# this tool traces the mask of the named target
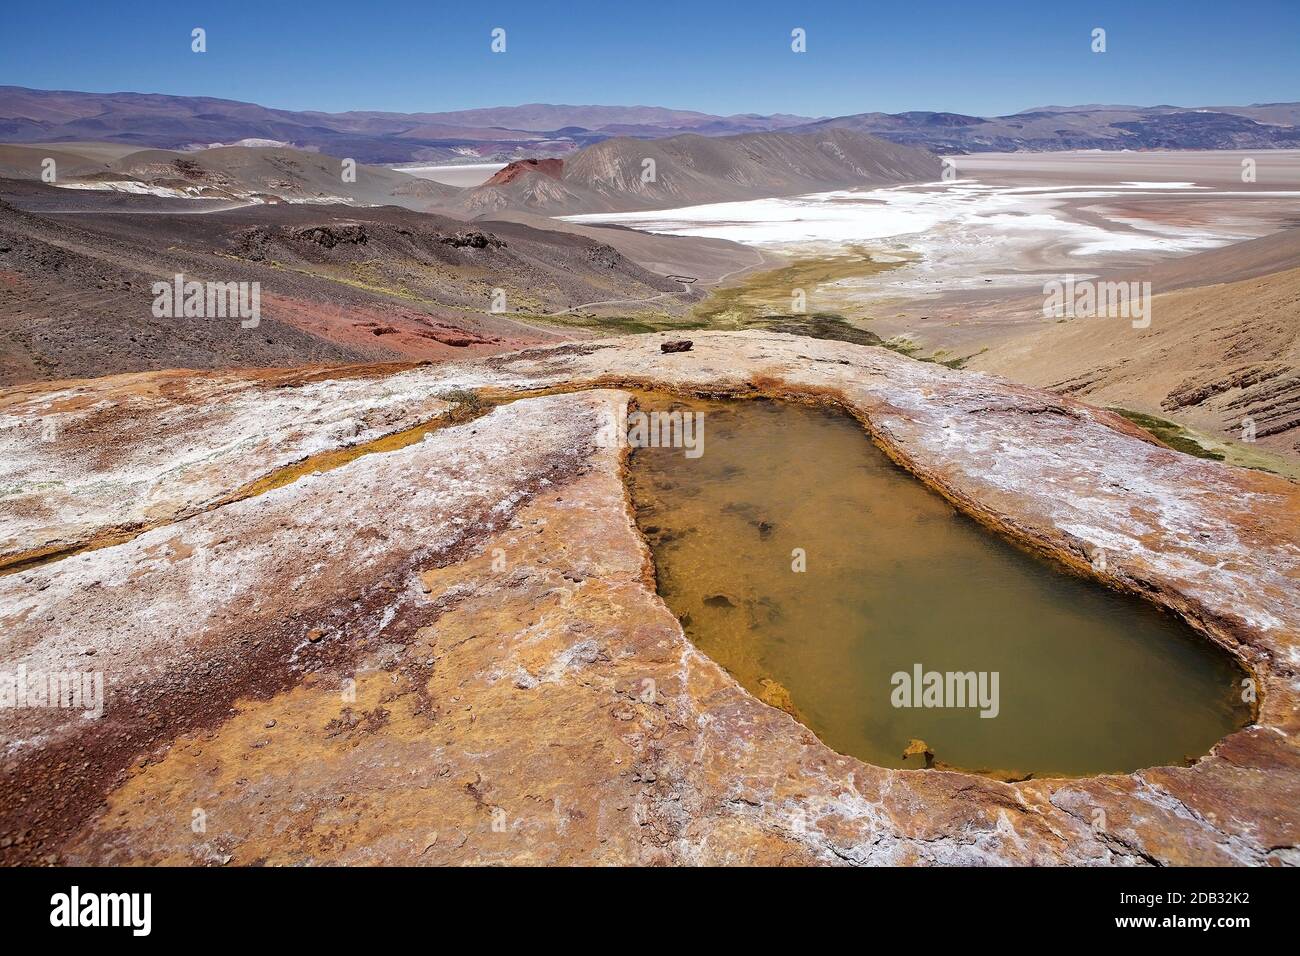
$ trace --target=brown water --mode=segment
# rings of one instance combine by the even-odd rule
[[[631,487],[639,523],[654,551],[660,592],[697,645],[757,695],[796,714],[832,748],[884,767],[922,766],[923,757],[901,758],[912,738],[925,740],[939,764],[1012,776],[1079,775],[1181,763],[1205,754],[1218,740],[1252,719],[1240,696],[1243,673],[1226,653],[1170,615],[1142,601],[1057,569],[988,532],[888,460],[851,418],[837,412],[769,401],[717,403],[641,395],[642,410],[688,409],[704,411],[703,453],[691,459],[679,448],[636,449],[631,456]],[[986,702],[992,698],[992,671],[997,674],[997,716],[980,717],[981,707],[894,707],[900,671],[910,689],[917,664],[926,672],[985,673]],[[804,549],[806,571],[794,571],[795,549]]]

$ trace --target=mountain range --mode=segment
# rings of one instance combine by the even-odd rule
[[[508,165],[481,186],[461,189],[385,167],[358,164],[351,179],[343,177],[343,159],[283,146],[231,146],[189,151],[133,148],[111,144],[0,145],[0,176],[29,181],[40,179],[46,160],[54,159],[59,192],[145,194],[164,199],[402,206],[413,210],[473,218],[516,212],[549,216],[638,210],[798,194],[842,188],[883,186],[936,179],[942,174],[939,161],[932,153],[851,130],[830,128],[808,133],[765,132],[711,137],[692,133],[652,140],[619,137],[595,143],[560,158],[518,160]],[[70,200],[56,198],[62,209]]]
[[[492,161],[563,155],[616,136],[651,140],[685,134],[720,136],[779,130],[801,133],[841,127],[941,153],[1015,150],[1280,148],[1300,146],[1300,103],[1200,107],[1103,105],[1045,106],[1005,116],[985,117],[946,112],[863,113],[830,118],[751,114],[725,116],[648,106],[579,106],[540,104],[428,113],[292,111],[215,98],[133,93],[92,93],[0,86],[0,142],[108,142],[173,149],[190,149],[215,145],[285,145],[381,164]]]
[[[281,110],[225,99],[132,93],[87,93],[0,86],[0,142],[114,142],[173,149],[188,149],[217,145],[284,145],[323,151],[369,163],[427,162],[510,159],[534,155],[560,155],[613,136],[657,137],[689,132],[720,135],[784,128],[810,122],[810,117],[748,114],[727,117],[654,107],[531,105],[437,113],[400,113],[373,111],[333,113]]]
[[[795,127],[792,131],[805,132],[831,128],[852,129],[903,144],[922,146],[938,153],[1036,151],[1079,149],[1247,149],[1300,147],[1300,102],[1234,107],[1185,108],[1170,106],[1140,107],[1096,105],[1072,107],[1047,106],[1006,116],[986,118],[946,112],[866,113],[820,120]]]

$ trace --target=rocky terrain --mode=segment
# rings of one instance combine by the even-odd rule
[[[0,710],[0,857],[4,862],[234,864],[389,863],[1300,864],[1300,683],[1300,491],[1288,481],[1174,453],[1115,415],[1045,391],[912,360],[882,349],[759,332],[694,334],[691,350],[664,355],[661,336],[585,341],[437,366],[207,374],[146,373],[11,391],[0,406],[6,466],[0,520],[10,573],[0,577],[0,658],[7,668],[104,673],[106,707],[98,720],[54,709]],[[649,555],[629,511],[619,449],[606,426],[632,386],[832,403],[856,417],[893,459],[986,526],[1072,569],[1166,606],[1238,658],[1258,682],[1258,719],[1190,764],[1110,776],[1003,783],[958,772],[880,769],[832,752],[789,715],[754,698],[691,644],[655,592]]]

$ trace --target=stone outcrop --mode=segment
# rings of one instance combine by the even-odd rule
[[[693,350],[664,357],[659,336],[573,343],[468,364],[284,376],[293,414],[249,404],[235,415],[181,374],[124,376],[5,398],[6,425],[26,436],[54,408],[63,417],[49,443],[12,444],[9,482],[30,483],[35,472],[96,474],[77,428],[132,402],[132,418],[101,470],[129,470],[157,446],[161,463],[190,460],[171,447],[183,432],[211,463],[191,482],[183,474],[165,481],[156,523],[115,544],[0,576],[0,659],[5,669],[103,671],[106,709],[98,721],[54,709],[1,711],[0,859],[75,863],[361,863],[1292,864],[1300,861],[1300,751],[1297,747],[1297,625],[1300,620],[1300,489],[1282,479],[1187,457],[1157,445],[1121,418],[1052,394],[909,359],[885,350],[767,333],[695,333]],[[890,456],[994,531],[1173,610],[1239,658],[1259,682],[1259,719],[1192,764],[1109,776],[1005,782],[951,771],[881,769],[831,751],[788,713],[754,698],[691,644],[654,590],[650,557],[631,517],[622,477],[623,451],[605,441],[607,423],[633,385],[721,395],[769,395],[838,404],[857,417]],[[0,538],[19,543],[84,541],[141,520],[134,498],[104,494],[80,508],[76,492],[56,487],[39,523],[35,491],[0,499]],[[351,459],[279,487],[267,478],[287,463],[366,440],[335,428],[355,408],[392,398],[406,413],[374,428],[409,428],[411,417],[448,422],[422,440]],[[267,390],[252,372],[219,379],[232,396]],[[479,417],[450,415],[474,394],[503,402]],[[260,476],[270,491],[237,495]]]
[[[188,371],[119,376],[11,390],[0,398],[0,509],[0,569],[14,562],[95,542],[214,506],[263,476],[311,455],[380,438],[436,417],[450,405],[413,381],[379,375],[379,368],[358,367],[343,375],[278,371],[225,374]]]

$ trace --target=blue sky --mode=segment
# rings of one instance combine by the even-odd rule
[[[131,91],[214,96],[291,109],[433,111],[534,102],[670,106],[719,113],[751,112],[832,115],[878,110],[938,109],[989,115],[1049,104],[1110,103],[1204,105],[1300,100],[1300,0],[1271,0],[1091,3],[924,0],[920,2],[638,2],[634,0],[546,2],[362,2],[262,3],[84,2],[53,4],[9,2],[0,16],[0,84],[96,91]],[[207,29],[208,53],[190,52],[190,30],[197,25]],[[490,53],[490,30],[506,29],[507,53]],[[1090,52],[1092,28],[1107,29],[1107,53]],[[807,30],[808,52],[791,53],[790,30]]]

